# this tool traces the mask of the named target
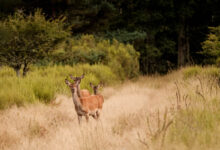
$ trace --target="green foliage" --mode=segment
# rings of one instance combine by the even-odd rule
[[[31,103],[35,101],[36,101],[36,99],[32,92],[31,85],[29,85],[30,81],[29,80],[19,79],[14,75],[12,76],[1,76],[0,81],[1,86],[0,93],[0,109],[7,108],[12,105],[16,104],[17,106],[21,106],[25,104],[26,103]],[[4,71],[6,69],[2,68],[0,72]],[[8,70],[7,67],[6,70]],[[12,70],[9,71],[12,72]]]
[[[132,42],[136,40],[145,39],[146,37],[146,33],[144,32],[140,32],[136,31],[132,32],[129,32],[125,30],[116,30],[118,31],[107,32],[104,37],[108,39],[112,39],[111,40],[115,39],[120,42],[124,43],[128,43]]]
[[[113,70],[115,74],[119,75],[120,78],[123,79],[126,77],[131,78],[137,76],[139,71],[139,64],[138,59],[140,54],[136,52],[132,45],[128,44],[124,44],[114,40],[111,42],[108,40],[97,40],[91,35],[84,35],[77,39],[73,39],[68,43],[68,47],[66,50],[60,49],[57,50],[54,54],[54,59],[56,62],[60,62],[63,64],[76,64],[80,63],[99,64],[103,64],[108,66]]]
[[[202,67],[196,66],[194,67],[188,67],[184,69],[183,74],[184,79],[187,79],[197,75],[200,73],[201,73]]]
[[[196,76],[203,75],[201,76],[209,77],[220,78],[220,72],[219,68],[213,66],[202,68],[204,67],[196,66],[191,66],[193,67],[188,67],[183,69],[183,78],[185,79],[189,79]]]
[[[205,57],[206,59],[204,60],[206,64],[207,63],[215,64],[219,65],[220,53],[220,26],[216,27],[210,27],[210,34],[209,32],[207,40],[203,42],[203,47],[202,45],[203,51],[201,52]]]
[[[7,65],[13,68],[18,72],[22,65],[24,65],[23,73],[25,74],[28,69],[28,66],[33,63],[37,60],[46,57],[54,48],[58,43],[64,39],[69,35],[69,31],[66,29],[64,29],[64,19],[46,20],[41,10],[36,10],[34,14],[31,14],[27,16],[20,10],[14,13],[15,14],[0,22],[0,62],[5,65]]]
[[[102,82],[106,85],[110,85],[116,83],[119,79],[112,71],[109,67],[102,65],[92,65],[85,64],[81,65],[77,65],[73,67],[67,66],[59,66],[43,67],[39,68],[35,67],[32,67],[32,71],[24,78],[17,78],[15,74],[11,68],[5,67],[0,68],[0,86],[1,84],[0,93],[0,109],[8,108],[13,105],[21,106],[27,103],[31,103],[38,102],[48,103],[55,99],[57,94],[70,94],[69,89],[66,85],[64,81],[65,78],[69,78],[70,73],[74,76],[80,76],[85,72],[85,77],[81,83],[81,88],[85,88],[90,90],[91,93],[92,91],[89,85],[90,81],[94,84],[98,84],[98,83]]]
[[[199,57],[198,53],[202,48],[201,44],[205,39],[209,25],[218,26],[220,21],[219,12],[220,12],[219,7],[220,1],[216,0],[197,0],[186,1],[182,0],[177,1],[173,0],[162,1],[160,0],[149,0],[143,1],[139,0],[135,1],[113,0],[83,0],[79,1],[73,0],[34,0],[30,1],[26,0],[0,0],[0,18],[4,18],[13,13],[17,9],[24,8],[26,13],[34,12],[32,8],[41,8],[48,18],[54,18],[60,16],[66,16],[67,25],[71,27],[72,35],[77,36],[84,34],[92,34],[112,39],[116,39],[121,42],[130,43],[134,44],[135,49],[140,52],[140,70],[144,73],[154,73],[156,72],[165,73],[170,69],[177,67],[177,55],[182,53],[177,53],[178,48],[181,52],[181,48],[189,48],[189,58],[188,55],[188,50],[182,54],[183,58],[181,63],[179,58],[179,64],[187,64],[192,62],[195,63],[215,63],[216,57],[204,54],[207,59],[203,62],[203,57]],[[89,60],[92,63],[99,61],[100,57],[103,57],[103,53],[92,53],[90,57],[83,61]],[[161,54],[155,57],[149,62],[148,56],[155,52],[156,49]],[[68,63],[72,63],[70,59],[64,55],[62,60],[67,59]],[[73,56],[81,55],[85,55],[85,53],[80,53]],[[183,41],[179,39],[183,37]],[[152,51],[148,47],[152,47]],[[158,59],[161,61],[158,63]]]
[[[64,7],[68,7],[64,12],[65,16],[69,17],[68,18],[68,22],[71,26],[74,33],[92,33],[96,32],[105,31],[109,28],[110,24],[110,20],[114,19],[116,9],[114,5],[110,2],[109,1],[85,0],[77,1],[74,0],[66,2],[69,3]],[[58,14],[59,16],[59,12],[53,12]],[[59,3],[57,6],[59,7]],[[67,1],[63,2],[64,3]]]

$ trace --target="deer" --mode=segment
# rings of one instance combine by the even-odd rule
[[[72,83],[66,79],[65,78],[65,82],[70,89],[72,94],[72,97],[75,108],[78,117],[78,121],[80,125],[81,123],[82,117],[85,116],[87,123],[89,120],[89,116],[91,116],[95,119],[98,120],[101,106],[100,108],[99,96],[95,95],[91,95],[86,97],[82,97],[78,91],[79,82],[76,82]]]
[[[96,95],[98,97],[99,105],[98,103],[99,107],[97,115],[98,119],[99,118],[101,109],[102,109],[102,106],[104,102],[104,97],[100,94],[98,94],[98,89],[104,85],[101,83],[95,86],[96,85],[93,85],[90,81],[90,86],[93,90],[95,96]]]
[[[79,77],[75,77],[71,75],[70,74],[70,78],[75,82],[78,82],[79,83],[77,89],[78,87],[78,91],[79,92],[80,92],[80,94],[83,98],[84,97],[90,96],[90,92],[86,89],[82,89],[81,91],[80,86],[81,80],[84,78],[85,74],[83,74]],[[78,96],[79,96],[79,93],[78,93]]]

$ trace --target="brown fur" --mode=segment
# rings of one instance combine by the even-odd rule
[[[100,115],[100,111],[102,108],[103,103],[102,96],[98,95],[90,95],[86,97],[78,96],[78,90],[79,82],[74,83],[70,83],[67,79],[65,81],[66,83],[69,87],[71,89],[73,100],[75,107],[76,112],[78,116],[79,124],[81,121],[82,116],[85,116],[88,122],[89,116],[91,116],[96,119],[98,119]]]
[[[91,96],[85,97],[80,98],[80,101],[82,105],[83,110],[87,113],[91,113],[89,112],[94,111],[99,108],[99,97],[95,95],[89,95]]]
[[[86,97],[90,96],[90,92],[88,90],[84,89],[82,89],[81,91],[80,89],[80,94],[82,97]]]
[[[98,98],[98,108],[101,110],[103,106],[104,101],[104,97],[101,95],[99,94],[95,96],[99,97]]]
[[[91,88],[92,87],[94,94],[95,95],[98,97],[99,104],[98,108],[99,106],[99,109],[102,109],[102,106],[104,102],[104,97],[100,94],[98,94],[98,90],[102,85],[102,83],[95,86],[91,83],[90,84]]]

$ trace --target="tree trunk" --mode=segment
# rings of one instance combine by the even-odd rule
[[[20,73],[21,65],[17,65],[12,68],[15,70],[17,78],[18,77],[20,77]]]
[[[20,77],[20,70],[19,69],[17,70],[16,68],[15,72],[16,70],[16,76],[19,77]]]
[[[24,78],[29,70],[28,65],[27,63],[24,64],[23,72],[23,76]]]
[[[189,37],[188,34],[188,24],[186,22],[185,18],[183,17],[181,21],[181,23],[178,35],[178,67],[180,67],[184,66],[189,63],[190,53]]]

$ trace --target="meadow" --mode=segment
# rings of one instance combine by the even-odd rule
[[[0,111],[0,149],[8,150],[9,149],[71,149],[88,150],[93,149],[97,150],[106,149],[127,149],[176,150],[216,150],[220,148],[220,130],[219,126],[220,122],[220,118],[219,69],[215,67],[204,67],[194,66],[180,69],[163,76],[157,75],[140,77],[134,81],[117,82],[117,76],[114,80],[110,80],[114,76],[109,73],[105,73],[110,76],[109,80],[101,79],[92,74],[83,80],[82,87],[88,88],[86,81],[94,78],[93,83],[106,80],[106,85],[101,92],[105,99],[104,106],[101,115],[101,119],[97,122],[91,118],[88,124],[83,118],[83,124],[79,126],[69,90],[64,83],[63,79],[56,74],[57,70],[62,70],[58,65],[45,71],[37,69],[25,79],[16,79],[11,72],[12,84],[8,90],[13,88],[23,80],[27,83],[31,83],[28,89],[35,91],[31,87],[36,84],[56,82],[56,84],[54,101],[47,103],[26,103],[22,107],[13,104],[10,108]],[[34,76],[34,72],[40,73],[44,76],[57,77],[55,78],[47,78],[49,81],[40,82],[43,77],[36,78],[33,82],[29,77]],[[65,69],[69,71],[59,73],[67,76],[72,70],[67,65]],[[1,82],[9,80],[6,76]],[[76,72],[76,75],[81,74],[81,72]],[[1,72],[2,78],[5,74]],[[42,85],[42,89],[47,88]],[[52,90],[48,87],[48,91]],[[7,68],[3,69],[7,71]]]

